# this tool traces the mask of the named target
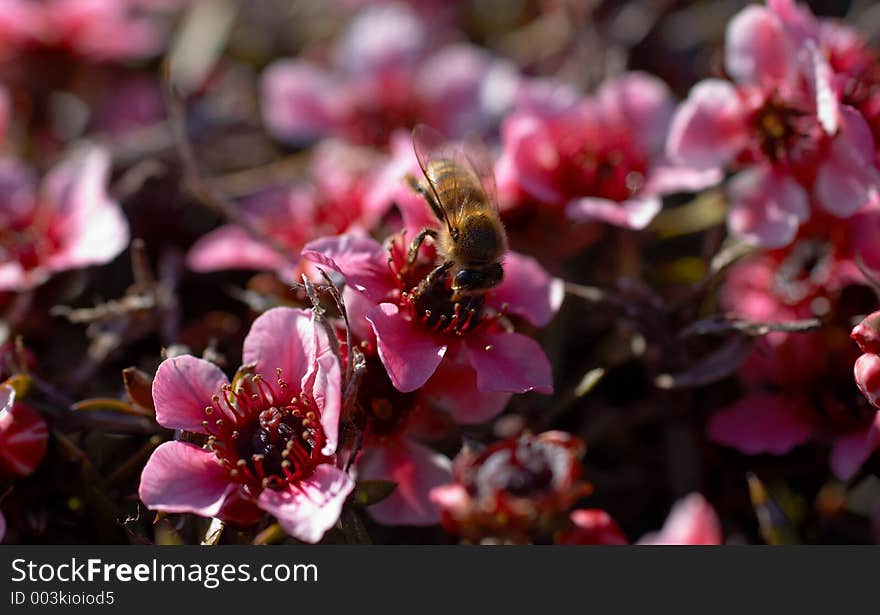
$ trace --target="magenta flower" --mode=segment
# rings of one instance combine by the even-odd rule
[[[253,366],[253,374],[237,378],[233,386],[215,364],[187,355],[165,360],[159,367],[152,387],[157,420],[163,426],[202,435],[204,446],[178,441],[164,443],[152,454],[143,471],[138,495],[148,508],[170,512],[186,512],[242,523],[255,521],[260,510],[273,514],[287,534],[307,542],[317,542],[338,519],[344,502],[354,485],[353,479],[334,465],[341,402],[340,366],[322,330],[313,323],[307,311],[276,307],[256,318],[243,345],[243,362]]]
[[[273,270],[285,281],[297,281],[300,269],[296,257],[307,242],[317,237],[356,230],[368,231],[376,227],[391,205],[391,201],[375,197],[373,186],[378,160],[371,151],[329,139],[316,146],[311,162],[311,182],[267,189],[242,200],[238,212],[262,237],[256,237],[236,224],[228,224],[215,229],[199,239],[188,253],[188,265],[193,270],[203,272],[231,269]],[[285,254],[278,251],[278,246],[285,248]]]
[[[854,345],[834,343],[849,332],[849,319],[858,306],[845,303],[843,297],[850,296],[865,284],[864,278],[853,263],[853,241],[859,238],[853,230],[857,225],[878,224],[876,211],[863,211],[846,221],[827,216],[823,220],[815,219],[801,231],[801,237],[792,245],[737,264],[730,271],[721,298],[723,308],[740,316],[762,322],[780,322],[822,316],[829,320],[825,330],[800,333],[774,332],[761,339],[740,370],[740,377],[746,392],[742,398],[715,413],[708,423],[708,436],[714,441],[750,455],[766,453],[781,455],[812,439],[831,444],[830,465],[835,475],[843,479],[852,475],[879,445],[877,414],[852,386],[852,366],[858,353]]]
[[[48,430],[45,422],[37,412],[25,403],[15,399],[16,395],[14,390],[9,384],[0,384],[0,476],[7,478],[28,476],[34,472],[42,461],[46,453],[48,440]]]
[[[119,206],[107,193],[110,165],[109,155],[103,150],[91,149],[79,153],[58,164],[45,176],[38,189],[32,170],[13,158],[0,159],[0,290],[22,291],[42,284],[54,273],[109,262],[126,248],[129,238],[128,225]]]
[[[509,115],[502,124],[502,155],[496,170],[500,194],[514,195],[521,191],[540,202],[563,208],[568,218],[575,221],[600,221],[623,227],[639,229],[646,227],[661,209],[663,194],[699,190],[719,181],[721,176],[715,169],[696,171],[692,168],[670,164],[663,156],[663,146],[675,102],[664,83],[644,73],[630,73],[604,84],[594,97],[585,98],[563,110],[551,105],[532,104]]]
[[[278,60],[263,73],[263,116],[268,129],[279,140],[299,144],[332,135],[357,143],[384,145],[397,127],[412,128],[417,122],[426,122],[450,135],[459,136],[470,130],[482,132],[491,127],[512,101],[516,85],[516,74],[510,63],[495,58],[479,48],[464,43],[438,47],[437,28],[433,29],[409,7],[392,4],[367,8],[359,12],[333,48],[329,62],[324,64],[298,59]]]
[[[750,243],[772,248],[791,244],[799,227],[811,217],[811,203],[841,219],[852,215],[872,199],[880,182],[880,175],[874,165],[874,141],[869,126],[857,108],[841,102],[827,57],[823,55],[820,24],[805,10],[788,1],[770,2],[770,7],[748,6],[735,16],[726,29],[725,66],[735,83],[712,78],[698,83],[675,114],[666,147],[671,159],[702,169],[728,167],[738,170],[729,187],[730,212],[727,223],[731,231]]]
[[[501,315],[506,313],[522,317],[537,327],[549,323],[562,301],[561,281],[551,279],[532,258],[509,252],[504,259],[504,282],[484,297],[474,297],[452,302],[452,291],[444,286],[413,300],[411,292],[433,267],[434,259],[418,260],[412,266],[406,263],[408,246],[403,233],[391,238],[385,247],[370,238],[350,234],[316,240],[307,245],[301,256],[343,274],[349,286],[363,295],[371,304],[364,316],[376,336],[378,353],[395,387],[402,392],[413,391],[425,385],[443,361],[468,364],[475,371],[477,391],[523,393],[531,390],[547,394],[552,393],[552,378],[550,364],[540,346],[529,337],[511,331],[503,326]]]

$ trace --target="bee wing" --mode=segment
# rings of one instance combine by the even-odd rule
[[[470,169],[479,181],[492,207],[496,210],[498,206],[497,191],[494,170],[494,160],[491,153],[483,140],[474,133],[469,133],[462,144],[462,152],[467,162],[466,167]]]
[[[432,161],[442,159],[455,160],[455,152],[440,132],[424,124],[418,124],[413,130],[413,144],[416,157],[423,175],[434,197],[435,202],[440,209],[432,208],[451,233],[454,229],[455,212],[459,205],[454,203],[445,203],[440,199],[438,190],[431,178],[428,171],[429,166]],[[456,189],[453,194],[459,194]]]

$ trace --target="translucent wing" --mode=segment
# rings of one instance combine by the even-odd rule
[[[452,233],[453,229],[450,215],[440,197],[441,191],[432,179],[432,175],[429,169],[432,162],[448,158],[449,153],[445,138],[436,130],[424,124],[418,124],[413,130],[413,146],[418,163],[426,182],[437,206],[432,208],[442,223],[446,225],[448,230]]]
[[[492,207],[497,210],[497,190],[494,171],[494,160],[490,151],[483,140],[473,133],[469,133],[462,144],[462,150],[470,168],[479,181]]]
[[[465,141],[457,143],[447,141],[439,132],[425,125],[418,125],[414,131],[413,136],[415,152],[424,175],[442,211],[438,215],[451,231],[457,228],[459,217],[465,205],[473,199],[473,193],[477,188],[483,193],[493,209],[497,210],[497,200],[492,157],[484,143],[477,136],[470,136]],[[438,169],[444,179],[442,187],[434,183]]]

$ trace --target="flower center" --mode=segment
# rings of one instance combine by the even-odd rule
[[[40,262],[45,262],[47,256],[57,247],[57,243],[53,238],[48,230],[32,222],[23,224],[14,222],[8,225],[0,223],[3,227],[0,231],[0,262],[18,261],[24,270],[32,270],[39,266]]]
[[[611,135],[611,141],[601,148],[591,143],[572,142],[570,148],[565,141],[560,149],[569,151],[568,155],[564,155],[560,165],[562,183],[568,195],[601,197],[617,202],[624,201],[630,198],[642,188],[645,182],[647,164],[645,158],[635,147],[626,134]]]
[[[752,124],[756,133],[757,143],[761,154],[774,164],[781,163],[795,167],[794,171],[812,166],[817,160],[823,133],[816,119],[808,112],[786,103],[769,99],[754,113]]]
[[[554,470],[559,452],[556,448],[544,443],[521,437],[519,440],[492,447],[483,453],[476,471],[473,476],[471,491],[482,496],[490,495],[498,491],[503,491],[518,497],[534,496],[553,489],[555,474]]]
[[[276,383],[271,383],[258,374],[244,380],[235,390],[229,385],[224,385],[204,411],[206,418],[201,423],[209,434],[207,446],[229,472],[230,479],[256,490],[260,488],[279,489],[309,477],[317,466],[330,460],[321,451],[326,441],[315,402],[305,394],[298,396],[291,393],[279,370]]]
[[[400,292],[398,304],[402,312],[407,312],[424,327],[439,334],[459,336],[475,331],[479,327],[485,328],[498,320],[503,314],[487,314],[485,307],[485,295],[473,295],[461,297],[454,300],[450,274],[444,273],[429,288],[419,288],[422,283],[441,261],[437,257],[436,250],[424,241],[415,262],[408,262],[408,246],[405,241],[405,235],[401,234],[390,244],[388,264]]]

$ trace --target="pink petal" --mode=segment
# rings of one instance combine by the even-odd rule
[[[327,332],[322,328],[315,325],[312,341],[314,347],[309,354],[315,357],[311,374],[307,375],[312,395],[320,411],[320,419],[326,440],[322,453],[326,455],[331,455],[335,453],[338,442],[338,434],[342,405],[342,371],[339,359],[331,347]],[[304,381],[303,388],[307,386]]]
[[[296,144],[307,142],[335,133],[349,103],[348,94],[336,78],[310,63],[296,60],[279,60],[270,65],[262,74],[262,113],[268,131],[276,138]]]
[[[465,339],[471,362],[477,373],[477,388],[482,392],[501,392],[522,393],[533,391],[544,394],[552,394],[553,390],[552,370],[549,361],[540,345],[534,340],[522,334],[505,332],[482,335]]]
[[[167,359],[160,364],[152,385],[152,394],[156,409],[156,421],[163,426],[172,429],[181,429],[197,433],[205,433],[201,422],[206,419],[205,408],[212,404],[212,396],[220,394],[221,386],[229,382],[225,374],[216,365],[205,360],[188,355],[184,355]]]
[[[557,186],[556,175],[560,162],[559,152],[545,121],[535,114],[527,113],[514,113],[506,118],[502,125],[502,140],[504,155],[510,157],[516,170],[517,180],[523,189],[536,199],[557,204],[564,202],[564,196]]]
[[[880,408],[880,356],[873,354],[864,354],[859,356],[854,365],[854,375],[856,383],[859,389],[872,405],[877,408]]]
[[[22,402],[16,402],[12,387],[0,384],[0,475],[8,477],[21,477],[30,475],[36,470],[45,456],[48,440],[48,429],[45,422],[38,412]]]
[[[311,372],[315,361],[315,326],[308,311],[284,307],[278,307],[268,310],[255,319],[243,344],[242,359],[244,364],[256,364],[256,371],[264,376],[273,380],[278,369],[282,371],[282,377],[288,384],[303,393],[303,386]]]
[[[337,41],[334,57],[334,62],[337,67],[355,77],[365,76],[369,78],[379,77],[384,71],[399,70],[411,70],[420,59],[428,42],[429,35],[426,26],[416,13],[407,5],[389,5],[368,7],[357,14]]]
[[[716,185],[722,181],[724,174],[720,168],[696,169],[685,166],[680,166],[661,160],[651,168],[642,191],[645,194],[653,194],[657,195],[672,194],[682,192],[697,192]]]
[[[624,228],[640,230],[648,226],[662,208],[662,200],[657,196],[641,195],[622,202],[617,202],[597,197],[585,197],[572,200],[566,207],[566,215],[569,219],[579,222],[600,221]]]
[[[666,149],[667,155],[674,161],[695,169],[712,169],[725,166],[747,145],[748,135],[745,120],[745,111],[734,86],[727,82],[715,79],[708,79],[697,84],[677,110],[671,124]]]
[[[860,113],[849,107],[842,107],[841,112],[841,131],[834,139],[828,156],[818,167],[814,189],[814,193],[820,206],[830,213],[842,218],[851,216],[873,198],[880,184],[880,175],[874,165],[874,144],[870,129]]]
[[[225,225],[214,230],[199,238],[187,254],[187,265],[194,271],[207,272],[231,269],[278,270],[290,265],[290,261],[265,243],[258,241],[243,229],[234,225]]]
[[[142,473],[139,489],[139,497],[149,509],[170,512],[189,512],[206,517],[216,516],[223,506],[227,496],[237,488],[236,484],[229,481],[228,471],[221,465],[213,453],[189,443],[173,441],[164,443],[153,452]]]
[[[395,388],[403,392],[410,392],[424,385],[438,367],[447,349],[447,344],[438,343],[438,339],[400,314],[397,306],[387,303],[382,303],[369,310],[365,317],[370,323],[377,338],[379,356],[383,363]]]
[[[447,135],[462,136],[469,131],[482,133],[492,126],[498,118],[512,106],[516,91],[518,77],[512,63],[495,58],[477,46],[466,44],[448,45],[433,55],[420,67],[416,88],[438,115],[437,126]]]
[[[720,545],[723,541],[720,521],[713,507],[698,493],[694,493],[676,502],[659,533],[646,535],[639,540],[639,544],[667,545]]]
[[[726,32],[725,61],[727,72],[731,74],[737,82],[773,88],[785,83],[794,76],[796,69],[796,62],[793,48],[782,24],[776,15],[764,7],[752,5],[739,12],[728,24]]]
[[[465,509],[468,505],[470,498],[465,488],[461,485],[453,483],[437,487],[431,490],[429,494],[429,499],[439,508],[444,512],[448,511],[453,512],[457,510]]]
[[[802,187],[793,179],[768,167],[751,167],[737,174],[729,183],[730,210],[728,216],[728,225],[731,231],[749,243],[767,248],[776,248],[786,246],[792,242],[800,225],[809,219],[810,213],[808,196]]]
[[[627,545],[628,541],[613,518],[605,510],[595,509],[580,509],[570,512],[570,518],[574,527],[564,531],[557,541],[558,544],[591,545]]]
[[[553,318],[564,300],[564,285],[561,279],[550,277],[535,258],[510,251],[504,257],[504,276],[502,282],[489,296],[494,306],[506,306],[509,312],[525,318],[534,325],[540,327],[546,326]]]
[[[643,147],[650,152],[662,149],[674,108],[675,102],[667,86],[659,79],[646,73],[630,72],[604,84],[597,93],[605,116],[618,118],[627,125],[634,136],[641,141]]]
[[[279,491],[264,488],[258,499],[258,506],[276,517],[281,527],[290,535],[304,542],[313,543],[319,542],[326,531],[332,527],[339,518],[344,502],[354,487],[355,483],[348,474],[328,464],[323,464],[318,466],[309,478],[292,485],[287,490]]]
[[[423,391],[431,406],[447,412],[458,424],[478,424],[496,418],[504,409],[513,394],[506,392],[480,392],[477,387],[477,373],[470,364],[447,360],[441,363],[433,375],[424,386]]]
[[[317,239],[308,243],[300,255],[306,259],[343,274],[348,284],[377,302],[386,298],[394,288],[387,262],[388,255],[383,246],[371,238],[356,234],[350,233],[345,235]]]
[[[779,395],[765,394],[754,394],[740,400],[732,405],[713,414],[708,423],[708,437],[716,443],[735,448],[748,455],[766,453],[781,455],[786,453],[796,446],[804,443],[811,438],[814,432],[814,425],[812,421],[812,411],[800,401]]]
[[[878,447],[878,428],[876,417],[869,428],[844,435],[834,439],[830,455],[830,466],[835,476],[841,480],[847,480],[853,476]]]
[[[107,263],[124,250],[129,240],[128,224],[119,206],[108,194],[108,184],[110,173],[110,157],[107,151],[97,148],[90,148],[77,154],[54,167],[45,178],[42,185],[43,196],[53,207],[53,226],[60,232],[60,247],[51,257],[48,264],[54,271]]]
[[[405,438],[401,438],[390,442],[365,446],[358,460],[358,473],[360,478],[367,480],[390,480],[398,484],[395,491],[386,499],[371,506],[367,509],[371,516],[379,522],[388,525],[433,525],[440,522],[440,513],[429,498],[429,491],[435,487],[451,482],[451,460],[427,447]]]

